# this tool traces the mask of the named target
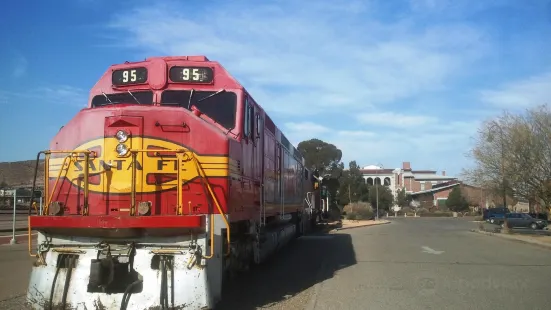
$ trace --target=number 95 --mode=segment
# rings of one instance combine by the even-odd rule
[[[199,73],[199,69],[196,68],[192,69],[186,68],[182,70],[182,78],[187,81],[190,80],[190,72],[191,74],[191,79],[194,81],[199,81],[200,77]]]

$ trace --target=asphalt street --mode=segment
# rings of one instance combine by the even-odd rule
[[[478,224],[464,219],[442,218],[390,218],[391,224],[346,230],[331,234],[307,236],[297,240],[264,265],[229,282],[224,295],[224,301],[215,309],[321,309],[386,309],[390,310],[409,309],[551,309],[551,297],[548,293],[551,285],[551,250],[471,232]],[[22,302],[31,262],[27,255],[25,245],[1,245],[0,250],[0,300],[9,299],[0,303],[0,309],[21,309]]]

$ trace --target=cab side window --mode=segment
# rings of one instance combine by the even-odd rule
[[[254,106],[252,102],[249,98],[248,95],[245,99],[244,110],[244,115],[243,134],[245,138],[248,138],[253,139],[254,137],[254,127],[255,122],[254,115]]]

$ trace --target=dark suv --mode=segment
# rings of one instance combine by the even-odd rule
[[[509,228],[523,228],[542,229],[548,226],[547,220],[537,219],[534,218],[528,214],[524,213],[506,213],[505,216]],[[504,222],[503,218],[495,218],[495,223],[503,226]]]
[[[493,223],[498,222],[504,218],[505,214],[511,213],[510,212],[508,208],[500,207],[495,207],[493,208],[483,209],[483,220]]]

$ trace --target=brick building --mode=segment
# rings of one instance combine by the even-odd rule
[[[446,175],[445,170],[438,174],[437,171],[429,170],[412,170],[410,162],[403,162],[402,168],[389,169],[376,165],[372,165],[364,167],[360,170],[367,185],[372,185],[377,184],[389,187],[395,198],[398,190],[404,188],[407,194],[411,195],[413,199],[413,203],[422,208],[430,209],[434,207],[439,208],[443,207],[452,189],[457,186],[460,186],[463,194],[467,199],[470,206],[475,206],[486,208],[503,205],[502,195],[499,193],[491,193],[481,188],[466,184],[460,181],[455,177]],[[536,203],[530,203],[507,197],[508,208],[516,212],[528,212],[531,208],[533,212],[546,212],[546,209],[541,207]]]
[[[402,168],[389,169],[375,165],[366,166],[361,169],[366,184],[371,185],[377,184],[389,187],[395,197],[399,189],[405,189],[407,193],[411,195],[415,202],[420,204],[421,206],[429,208],[433,206],[442,205],[447,198],[452,188],[460,184],[456,177],[447,176],[444,170],[439,175],[437,171],[429,170],[412,170],[410,162],[403,162]]]

